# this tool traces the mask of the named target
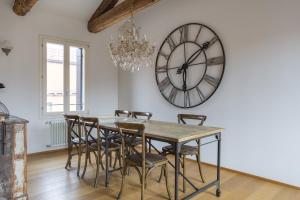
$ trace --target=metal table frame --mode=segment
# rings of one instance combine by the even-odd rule
[[[150,139],[162,142],[166,142],[174,145],[175,149],[175,167],[169,160],[169,164],[174,168],[175,168],[175,179],[174,198],[175,200],[179,200],[179,176],[181,176],[193,187],[195,191],[182,199],[186,200],[190,199],[193,197],[201,193],[214,186],[216,186],[216,197],[220,197],[221,193],[220,182],[220,171],[221,165],[220,167],[221,155],[221,132],[214,134],[199,138],[197,139],[201,139],[211,137],[215,137],[215,140],[202,144],[200,145],[203,146],[212,143],[217,142],[217,171],[216,180],[213,181],[200,188],[196,187],[191,181],[180,172],[180,153],[182,145],[183,145],[191,141],[194,141],[195,139],[190,140],[182,142],[172,142],[154,137],[152,136],[147,136],[147,132],[146,135],[148,139]],[[112,172],[117,171],[115,170],[109,170],[109,164],[108,160],[109,156],[108,151],[105,151],[105,187],[108,187],[109,183],[109,177]],[[108,149],[108,143],[110,138],[109,136],[111,131],[116,131],[116,129],[107,127],[108,126],[101,126],[100,124],[100,128],[104,131],[104,135],[105,139],[106,149]],[[162,153],[160,151],[151,144],[151,148],[152,146],[158,153]]]

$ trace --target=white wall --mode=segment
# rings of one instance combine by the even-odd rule
[[[48,150],[46,146],[49,142],[48,128],[45,124],[46,119],[40,119],[40,85],[39,44],[39,35],[43,34],[74,40],[88,42],[90,45],[86,78],[87,80],[87,105],[92,114],[111,114],[117,106],[117,70],[111,66],[111,61],[107,49],[107,39],[110,38],[110,32],[114,32],[114,28],[102,32],[98,34],[92,34],[87,31],[87,22],[83,21],[75,20],[61,16],[48,14],[39,10],[40,3],[36,4],[33,10],[24,17],[20,17],[15,15],[11,9],[13,1],[9,0],[0,0],[0,41],[5,40],[9,40],[13,43],[14,48],[11,54],[7,57],[0,51],[0,82],[5,83],[6,89],[0,89],[0,101],[4,102],[10,110],[11,114],[25,118],[30,121],[28,131],[28,149],[30,153]]]
[[[299,89],[300,81],[299,77],[300,71],[299,63],[300,47],[300,28],[299,24],[300,14],[300,0],[228,0],[224,1],[216,0],[162,0],[161,2],[137,15],[136,20],[152,41],[156,42],[158,47],[169,32],[180,25],[190,22],[197,22],[207,24],[217,32],[224,44],[227,62],[224,78],[219,88],[212,98],[202,105],[193,109],[184,110],[171,106],[160,94],[155,79],[154,68],[132,74],[124,72],[119,72],[119,108],[153,112],[155,119],[167,120],[175,122],[177,113],[191,113],[204,114],[208,116],[207,125],[224,127],[222,153],[222,166],[294,185],[300,186],[300,159],[299,108],[300,96]],[[206,147],[203,149],[203,161],[208,162],[215,162],[215,147],[210,148]]]

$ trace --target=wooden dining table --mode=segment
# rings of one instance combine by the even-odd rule
[[[145,125],[145,134],[148,139],[164,142],[166,142],[173,145],[175,149],[175,164],[169,163],[175,170],[174,174],[175,178],[174,199],[177,200],[179,199],[179,177],[181,176],[194,188],[194,192],[190,193],[182,199],[190,199],[198,194],[203,192],[212,187],[216,186],[216,196],[220,196],[221,192],[220,185],[220,172],[221,150],[221,134],[224,130],[223,128],[203,126],[180,124],[168,122],[152,120],[145,120],[122,117],[114,117],[100,116],[98,118],[100,127],[103,131],[106,142],[104,143],[108,145],[112,134],[110,133],[117,131],[116,122],[141,123]],[[214,180],[200,188],[196,186],[186,177],[180,172],[180,153],[182,145],[194,140],[198,139],[209,138],[213,138],[207,142],[201,144],[201,146],[213,143],[217,143],[217,169],[216,180]],[[109,157],[108,152],[105,152],[106,165],[105,168],[105,186],[108,187],[109,183],[109,176],[112,171],[109,170],[109,165],[108,159]],[[160,151],[153,146],[158,152]]]

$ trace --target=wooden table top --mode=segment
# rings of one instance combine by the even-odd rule
[[[145,120],[129,118],[119,117],[106,117],[100,116],[99,118],[98,116],[100,127],[109,129],[116,130],[115,122],[141,123],[145,125],[145,134],[149,137],[155,139],[173,142],[183,142],[187,141],[201,138],[216,134],[221,132],[225,129],[221,128],[204,126],[190,125],[173,123],[169,122],[150,120]]]

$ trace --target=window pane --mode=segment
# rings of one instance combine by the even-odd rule
[[[47,87],[46,91],[47,99],[47,112],[63,112],[64,110],[64,46],[59,44],[47,43],[46,49],[47,55]]]
[[[70,111],[84,111],[85,107],[84,96],[84,64],[85,66],[84,60],[85,52],[83,48],[74,47],[70,47],[70,89],[69,87],[70,95],[70,103],[69,107]]]

